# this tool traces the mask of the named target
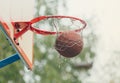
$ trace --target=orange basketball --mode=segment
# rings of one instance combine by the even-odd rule
[[[58,36],[56,39],[55,45],[55,49],[57,50],[59,54],[65,57],[69,57],[68,58],[77,56],[81,51],[83,47],[83,41],[80,35],[81,34],[76,33],[78,32],[72,31],[68,31],[70,32],[67,31],[65,32],[64,32],[59,35]]]

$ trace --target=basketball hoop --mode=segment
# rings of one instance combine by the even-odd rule
[[[13,25],[15,29],[14,34],[14,41],[15,41],[17,45],[19,45],[18,38],[20,37],[29,30],[30,31],[31,31],[37,34],[44,35],[54,35],[56,34],[57,36],[55,44],[55,48],[58,52],[59,54],[69,58],[73,57],[79,54],[81,51],[83,47],[83,42],[82,37],[77,33],[80,32],[86,27],[86,22],[82,20],[79,18],[68,16],[41,16],[36,18],[35,18],[28,22],[12,22]],[[37,27],[35,25],[39,26],[39,28],[35,28]],[[46,30],[45,28],[46,26]]]
[[[57,37],[55,43],[55,48],[59,54],[69,58],[73,57],[79,54],[81,51],[83,47],[83,42],[82,38],[78,32],[81,32],[86,26],[86,22],[83,20],[82,19],[70,16],[39,16],[41,17],[37,17],[29,21],[25,21],[9,22],[5,22],[4,20],[0,19],[0,24],[2,28],[1,28],[6,37],[11,44],[14,49],[16,50],[16,54],[12,55],[11,57],[5,58],[6,59],[0,61],[0,68],[7,65],[12,63],[20,59],[22,60],[29,69],[32,69],[33,63],[33,57],[32,53],[33,43],[32,39],[33,39],[33,32],[37,34],[44,35],[55,35],[56,33]],[[30,48],[29,50],[27,49]],[[35,26],[36,25],[38,26]],[[25,45],[26,44],[28,45]]]
[[[28,22],[12,22],[13,25],[15,29],[14,40],[18,39],[19,37],[23,35],[23,34],[29,30],[37,34],[46,35],[50,35],[59,34],[65,31],[72,31],[79,32],[85,28],[86,26],[86,22],[83,20],[82,20],[79,18],[68,16],[42,16],[35,18]],[[52,28],[56,29],[54,30],[56,31],[51,31],[38,28],[35,28],[33,25],[39,22],[42,26],[44,24],[43,21],[46,22],[49,20],[51,22],[48,22],[52,24],[49,24],[54,26]],[[62,30],[57,30],[59,29],[57,28],[61,29],[62,26]],[[49,29],[49,26],[48,27]]]

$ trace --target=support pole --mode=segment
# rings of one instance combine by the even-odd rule
[[[13,55],[2,60],[0,60],[0,68],[1,68],[10,64],[19,60],[20,60],[20,58],[18,54],[17,53]]]

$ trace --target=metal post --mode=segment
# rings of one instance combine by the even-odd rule
[[[18,54],[17,53],[13,55],[2,60],[0,60],[0,68],[1,68],[10,64],[19,60],[20,60],[20,58]]]

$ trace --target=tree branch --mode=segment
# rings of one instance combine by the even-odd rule
[[[92,67],[93,63],[91,62],[92,63],[87,63],[75,64],[74,63],[73,68],[80,69],[85,68],[83,69],[88,69]]]

